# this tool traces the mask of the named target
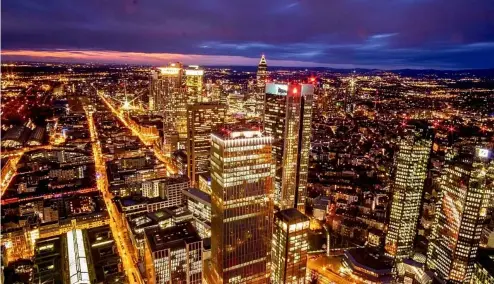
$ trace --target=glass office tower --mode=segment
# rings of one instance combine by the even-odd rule
[[[186,147],[187,155],[188,175],[193,186],[198,186],[198,174],[209,173],[210,149],[211,147],[210,138],[212,131],[224,124],[226,113],[226,106],[218,103],[196,103],[187,107],[187,117],[188,131]]]
[[[166,67],[160,68],[151,75],[149,102],[149,107],[150,111],[163,115],[163,124],[165,135],[164,145],[168,152],[177,149],[177,144],[183,144],[187,136],[187,116],[186,112],[187,100],[187,94],[185,90],[185,81],[183,65],[180,63],[171,63]]]
[[[412,126],[408,126],[398,144],[399,147],[395,162],[396,168],[393,187],[393,197],[391,203],[390,219],[385,242],[385,254],[398,260],[413,256],[413,247],[416,231],[425,181],[432,143],[432,132],[424,128]]]
[[[312,84],[284,84],[268,83],[266,86],[264,118],[264,130],[266,134],[272,136],[274,140],[272,149],[276,167],[275,186],[275,205],[278,209],[297,208],[299,211],[304,212],[306,192],[310,146],[310,141],[314,87]]]
[[[309,218],[294,208],[289,208],[275,213],[274,224],[274,229],[272,247],[272,264],[271,283],[280,283],[305,284],[308,244]]]
[[[212,144],[211,149],[211,184],[212,192],[211,199],[212,207],[211,230],[211,249],[213,272],[213,277],[217,283],[268,283],[270,272],[270,261],[273,215],[272,190],[273,178],[273,165],[271,155],[271,148],[272,138],[264,135],[258,130],[235,127],[218,131],[211,135]]]
[[[494,169],[492,161],[492,154],[490,150],[472,147],[463,149],[447,161],[441,177],[440,191],[441,203],[434,222],[431,241],[428,250],[428,266],[436,271],[439,276],[450,283],[468,283],[471,279],[484,222],[486,217],[493,188],[492,173]]]

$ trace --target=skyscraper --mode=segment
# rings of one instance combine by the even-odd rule
[[[308,244],[309,218],[294,208],[289,208],[275,213],[274,224],[274,229],[272,247],[272,264],[271,283],[282,283],[305,284]]]
[[[434,222],[431,241],[428,250],[428,266],[436,271],[439,276],[450,283],[469,283],[473,271],[483,225],[489,204],[489,199],[493,189],[492,172],[494,168],[491,151],[486,149],[472,147],[463,149],[447,161],[441,177],[440,190],[441,203]]]
[[[275,172],[275,204],[279,209],[296,208],[303,212],[305,203],[309,156],[313,98],[314,86],[310,84],[280,84],[270,83],[266,85],[264,112],[264,130],[266,134],[273,137],[274,141],[272,149],[276,167]]]
[[[355,107],[356,87],[355,71],[353,71],[352,75],[348,82],[348,87],[346,91],[345,100],[345,112],[349,113],[353,113]]]
[[[203,82],[204,70],[200,69],[198,65],[189,65],[185,71],[186,81],[186,86],[187,98],[188,104],[192,104],[197,102],[201,102],[202,93],[203,89]]]
[[[259,63],[258,66],[257,75],[256,73],[257,82],[258,86],[262,88],[266,85],[266,81],[268,77],[267,64],[267,62],[264,54],[263,54]]]
[[[393,257],[398,260],[412,256],[415,237],[424,186],[432,143],[431,137],[432,133],[426,129],[409,125],[405,134],[400,140],[398,144],[399,148],[395,161],[396,168],[393,186],[393,196],[391,204],[390,220],[385,242],[385,251],[387,255]]]
[[[256,81],[256,100],[257,104],[256,111],[258,115],[262,115],[262,113],[264,109],[264,92],[266,84],[268,78],[267,63],[265,56],[263,54],[259,63],[257,72]]]
[[[172,227],[161,229],[159,227],[145,230],[145,257],[146,277],[150,283],[162,284],[167,283],[183,283],[198,284],[202,283],[202,254],[203,244],[202,240],[190,222],[185,223],[180,223]]]
[[[213,271],[212,276],[216,283],[267,283],[270,275],[270,259],[273,210],[272,199],[273,168],[272,164],[271,149],[272,138],[264,135],[258,130],[239,128],[221,129],[212,134],[211,159],[212,192],[211,201],[212,210],[211,229],[211,250]]]
[[[187,107],[187,117],[188,131],[186,147],[187,152],[188,175],[191,180],[193,185],[197,187],[197,179],[199,174],[209,172],[209,158],[211,145],[210,138],[212,131],[224,123],[226,114],[226,106],[221,104],[213,103],[198,103]]]
[[[171,63],[166,67],[158,68],[159,72],[156,72],[151,75],[149,102],[149,110],[163,115],[163,123],[165,135],[165,148],[175,149],[177,145],[169,145],[179,142],[184,142],[187,135],[186,126],[187,116],[186,118],[187,95],[185,91],[184,74],[184,70],[181,63]],[[172,138],[177,136],[179,138]]]

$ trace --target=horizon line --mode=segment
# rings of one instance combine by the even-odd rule
[[[487,71],[494,70],[494,68],[460,68],[456,69],[434,68],[406,67],[393,69],[391,68],[363,67],[349,68],[339,67],[341,68],[318,66],[294,66],[272,65],[268,65],[268,68],[280,68],[303,69],[317,69],[340,70],[360,70],[395,71],[413,70],[414,71],[440,71],[444,72],[449,71],[459,72],[466,71]],[[158,67],[164,67],[166,65],[155,65],[147,63],[129,63],[107,62],[81,62],[73,61],[75,62],[65,61],[43,61],[29,60],[23,59],[25,60],[2,60],[2,66],[12,63],[22,63],[55,64],[80,65],[84,65],[88,64],[106,66],[110,65],[121,66],[129,66]],[[237,67],[249,67],[256,68],[258,65],[238,65],[232,64],[226,65],[222,65],[200,64],[199,67],[230,67],[228,68]],[[196,64],[184,64],[188,66],[198,65]]]
[[[1,51],[2,61],[2,65],[6,62],[25,62],[48,63],[85,64],[98,64],[105,65],[112,64],[116,65],[153,66],[162,66],[170,62],[181,62],[187,65],[195,65],[219,67],[231,67],[236,66],[241,67],[258,66],[258,58],[244,56],[226,55],[210,55],[190,54],[131,52],[100,50],[77,50],[63,49],[45,50],[12,49]],[[397,70],[426,70],[449,71],[486,70],[492,70],[494,67],[490,68],[446,68],[438,66],[430,66],[432,67],[403,65],[387,66],[352,64],[336,64],[312,62],[308,61],[269,59],[269,55],[267,58],[268,66],[279,68],[318,68],[354,70],[357,69],[390,71]]]

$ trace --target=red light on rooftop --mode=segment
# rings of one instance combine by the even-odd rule
[[[297,88],[294,88],[292,92],[294,93],[292,94],[297,94],[298,91]]]
[[[316,78],[312,77],[310,79],[311,82],[315,82]]]

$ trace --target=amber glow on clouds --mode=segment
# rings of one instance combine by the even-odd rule
[[[43,50],[34,50],[20,49],[18,50],[1,50],[2,60],[31,60],[42,61],[75,62],[114,63],[145,64],[160,65],[168,62],[177,61],[187,64],[214,65],[236,65],[240,66],[257,65],[260,59],[241,56],[215,55],[179,54],[169,53],[154,53],[132,52],[110,51],[76,50],[70,50],[60,49],[47,51]],[[270,60],[268,59],[270,66],[305,66],[309,67],[314,66],[326,66],[326,64],[308,62],[285,60]]]

